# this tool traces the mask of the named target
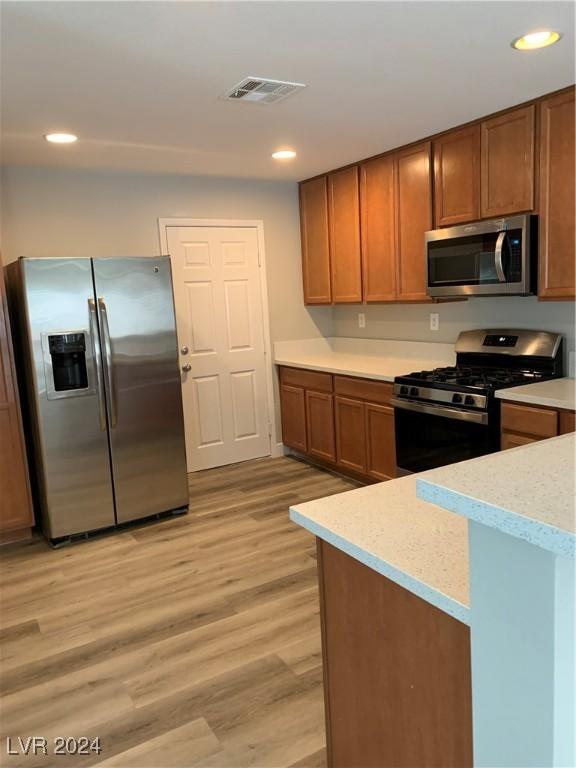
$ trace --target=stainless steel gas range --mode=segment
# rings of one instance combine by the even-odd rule
[[[500,416],[499,403],[495,396],[496,390],[563,376],[563,345],[561,336],[553,333],[524,330],[497,329],[460,332],[456,345],[456,366],[417,372],[395,378],[393,404],[395,411],[396,457],[398,476],[465,460],[499,450]]]

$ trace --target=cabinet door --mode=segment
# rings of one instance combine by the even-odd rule
[[[396,296],[396,236],[394,190],[394,159],[390,155],[363,164],[360,168],[360,194],[363,296],[365,302],[394,300]]]
[[[335,403],[336,436],[337,448],[337,462],[339,466],[361,473],[366,473],[366,440],[364,406],[362,401],[336,396]]]
[[[325,695],[327,719],[327,764],[340,768],[414,768],[418,766],[472,766],[472,701],[469,627],[324,541],[318,540],[318,556]]]
[[[0,261],[0,539],[7,541],[15,536],[9,532],[22,531],[22,536],[34,524],[29,484],[27,462],[20,413],[16,379],[2,266]]]
[[[280,386],[282,434],[283,444],[302,452],[307,452],[306,414],[305,395],[304,389],[284,384]]]
[[[575,263],[576,259],[575,244],[575,115],[574,90],[543,101],[540,105],[540,155],[539,222],[540,237],[539,250],[539,296],[545,298],[572,298],[576,295],[575,278]]]
[[[559,411],[559,434],[561,435],[571,433],[576,431],[576,416],[575,412],[571,411]]]
[[[333,395],[319,392],[306,391],[306,407],[308,454],[325,461],[335,462],[334,415]]]
[[[328,175],[328,184],[330,247],[331,279],[332,285],[332,299],[334,303],[362,302],[361,254],[360,247],[360,223],[358,170],[356,166]]]
[[[370,476],[380,480],[387,480],[396,477],[396,466],[394,420],[394,411],[392,407],[366,403],[365,408],[366,430],[366,470]]]
[[[328,212],[327,189],[327,177],[311,180],[300,184],[300,210],[304,299],[305,304],[330,304],[331,299]]]
[[[504,432],[501,435],[501,450],[504,450],[517,447],[541,440],[542,438],[527,436],[528,435]]]
[[[437,227],[478,220],[480,216],[480,125],[474,125],[444,135],[434,141],[435,224]]]
[[[481,123],[481,214],[483,218],[491,218],[534,209],[534,152],[535,130],[535,111],[534,104],[524,108],[514,110]]]
[[[397,298],[401,300],[416,301],[428,299],[426,288],[426,267],[424,233],[432,228],[432,195],[430,165],[431,144],[427,142],[395,154],[397,174],[397,223],[398,233]]]

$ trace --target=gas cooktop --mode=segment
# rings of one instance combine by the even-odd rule
[[[490,408],[496,390],[535,382],[562,376],[562,339],[559,335],[546,332],[519,330],[480,330],[461,332],[456,343],[456,365],[428,370],[419,371],[394,378],[394,395],[402,401],[428,401],[463,409],[482,409],[486,411]],[[400,406],[401,402],[396,401],[395,405]]]
[[[493,390],[505,387],[517,386],[548,378],[545,373],[533,370],[521,371],[505,368],[498,368],[492,369],[479,367],[463,366],[458,365],[410,373],[397,379],[415,384],[430,385],[446,385],[442,388],[454,388],[467,387],[480,388],[484,390]]]

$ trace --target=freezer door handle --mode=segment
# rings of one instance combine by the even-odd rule
[[[97,313],[94,299],[89,298],[88,301],[90,324],[90,332],[92,339],[92,346],[95,363],[96,375],[96,386],[98,402],[100,431],[106,431],[106,407],[104,391],[104,384],[100,343],[99,339]]]
[[[110,427],[115,428],[117,424],[117,406],[112,363],[112,351],[108,321],[106,305],[104,299],[100,297],[98,299],[98,307],[99,311],[101,336],[104,352],[104,357],[105,363],[104,367],[106,375],[108,387],[108,398],[110,421]]]

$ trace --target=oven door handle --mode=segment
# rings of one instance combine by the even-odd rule
[[[507,235],[507,231],[501,231],[498,235],[495,248],[495,267],[499,282],[504,284],[506,281],[503,265],[503,255],[502,257],[504,243]]]
[[[476,423],[484,425],[488,424],[488,414],[484,412],[480,413],[419,402],[402,400],[397,398],[392,398],[389,403],[395,408],[431,415]]]

